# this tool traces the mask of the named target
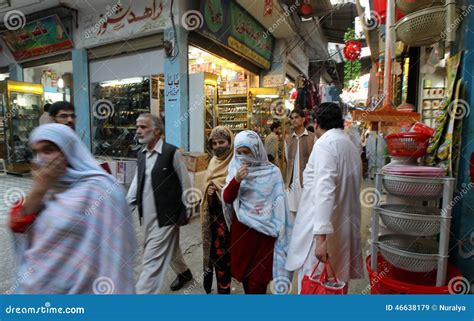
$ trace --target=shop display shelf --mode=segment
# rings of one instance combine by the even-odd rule
[[[374,209],[379,212],[379,214],[385,226],[393,232],[406,234],[414,236],[431,236],[439,234],[442,220],[447,218],[441,216],[441,212],[438,208],[398,204],[386,204]]]
[[[247,103],[243,102],[241,103],[231,103],[217,104],[218,107],[223,106],[231,106],[242,107],[240,106],[245,105],[246,107]]]
[[[443,192],[444,180],[443,178],[427,178],[411,176],[393,175],[384,175],[383,180],[383,185],[387,192],[398,197],[413,199],[423,199],[427,200],[440,198]]]
[[[443,96],[440,96],[436,97],[424,97],[423,100],[441,100],[445,97]]]
[[[455,179],[450,177],[420,177],[384,174],[380,172],[376,174],[375,187],[375,194],[381,197],[374,197],[371,232],[371,271],[377,271],[378,264],[377,259],[379,253],[391,264],[398,268],[412,272],[426,272],[433,271],[436,275],[436,286],[445,286],[447,274],[450,229],[453,192]],[[396,204],[381,204],[384,188],[388,195],[399,197],[401,201],[413,201],[419,205]],[[379,233],[383,226],[393,233],[399,233],[380,235]],[[425,201],[429,201],[430,207],[423,206]],[[437,237],[437,242],[426,237]]]
[[[238,111],[234,112],[219,112],[220,115],[224,115],[237,114],[248,114],[248,112],[246,111]]]
[[[220,93],[219,98],[232,98],[243,97],[247,97],[247,94],[221,94]]]
[[[384,259],[394,266],[407,271],[416,272],[429,272],[437,268],[437,262],[440,257],[437,253],[439,245],[436,241],[424,238],[399,234],[381,235],[376,243]]]

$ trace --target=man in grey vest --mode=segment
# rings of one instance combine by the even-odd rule
[[[138,164],[136,173],[129,190],[127,197],[129,204],[132,209],[137,205],[141,224],[143,224],[145,237],[143,260],[143,270],[139,278],[136,288],[138,294],[159,294],[169,266],[179,275],[171,285],[171,290],[177,291],[192,279],[192,275],[184,260],[179,244],[179,233],[180,225],[186,224],[190,217],[192,204],[183,204],[182,196],[183,192],[191,188],[189,175],[177,147],[166,143],[163,138],[164,128],[163,123],[160,118],[150,114],[141,114],[137,120],[137,135],[140,143],[144,144],[145,148],[138,152]]]

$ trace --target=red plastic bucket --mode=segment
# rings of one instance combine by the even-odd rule
[[[371,271],[371,256],[369,255],[366,260],[366,266],[369,276],[372,294],[450,294],[449,290],[447,285],[439,287],[435,286],[436,282],[436,270],[426,273],[412,272],[403,270],[395,267],[384,260],[382,256],[378,253],[377,268],[377,272]],[[461,271],[448,262],[447,277],[447,284],[451,278],[462,276]]]

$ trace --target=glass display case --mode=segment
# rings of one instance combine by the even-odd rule
[[[216,126],[217,122],[216,112],[215,108],[217,100],[216,89],[216,84],[211,81],[205,81],[205,100],[204,104],[205,120],[205,141],[207,141],[212,130]]]
[[[210,152],[207,147],[207,141],[212,130],[217,124],[216,113],[217,91],[217,76],[209,73],[197,73],[189,75],[189,95],[190,99],[189,114],[189,130],[190,132],[189,141],[190,152]],[[174,127],[180,127],[181,122],[175,122]]]
[[[150,79],[147,77],[136,77],[114,81],[107,81],[92,84],[92,114],[93,151],[96,156],[102,156],[122,158],[135,158],[137,152],[141,146],[135,136],[136,128],[136,120],[141,113],[150,113]]]
[[[8,172],[15,173],[21,173],[30,171],[30,162],[32,157],[32,153],[28,146],[28,141],[29,135],[33,129],[39,125],[39,119],[42,113],[43,99],[43,90],[41,85],[37,84],[24,83],[7,80],[0,83],[1,102],[0,113],[0,158],[5,159]]]
[[[283,116],[286,114],[284,108],[284,99],[279,96],[277,88],[250,88],[249,100],[250,110],[252,111],[250,123],[251,129],[258,133],[264,142],[266,137],[270,132],[270,127],[275,117]]]
[[[227,126],[235,134],[243,130],[249,129],[248,109],[248,105],[247,94],[238,94],[234,95],[219,95],[218,98],[217,110],[218,116],[218,124],[223,126]]]

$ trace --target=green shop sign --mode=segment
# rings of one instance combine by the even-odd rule
[[[270,68],[274,39],[261,24],[233,0],[202,0],[201,5],[201,11],[204,15],[204,23],[202,27],[199,31],[206,36],[222,44],[243,56],[261,67],[268,69]]]
[[[27,23],[21,28],[3,31],[0,35],[7,45],[16,61],[22,61],[27,59],[67,50],[73,48],[73,43],[57,15],[54,15]]]

